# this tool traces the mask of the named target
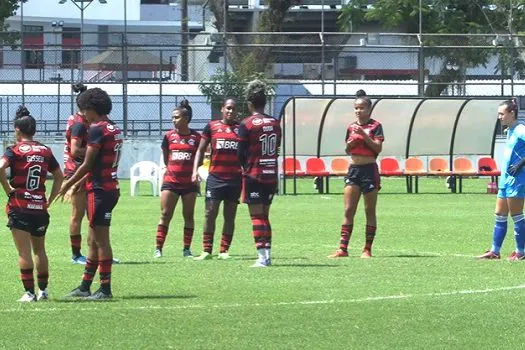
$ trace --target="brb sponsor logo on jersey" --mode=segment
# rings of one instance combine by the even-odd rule
[[[176,150],[172,152],[172,160],[191,160],[191,153],[189,152],[185,152]]]
[[[230,150],[237,150],[238,146],[238,142],[236,141],[221,139],[217,139],[216,144],[216,148],[217,150],[221,149]]]

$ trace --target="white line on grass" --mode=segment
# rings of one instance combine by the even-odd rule
[[[0,309],[0,313],[29,312],[58,312],[77,311],[128,310],[146,311],[151,310],[168,310],[201,309],[224,309],[254,307],[268,307],[291,306],[314,305],[339,304],[357,303],[415,298],[430,298],[451,296],[485,294],[523,289],[525,289],[525,284],[520,285],[504,287],[473,290],[461,290],[446,292],[427,293],[415,294],[404,294],[385,296],[380,296],[342,300],[336,300],[298,301],[267,303],[245,303],[205,305],[204,304],[163,306],[159,305],[143,306],[133,306],[111,307],[104,308],[96,303],[91,303],[92,307],[66,308],[28,308],[22,307],[6,309]]]

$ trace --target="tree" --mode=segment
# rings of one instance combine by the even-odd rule
[[[255,73],[247,75],[240,74],[236,72],[225,72],[220,70],[211,77],[209,82],[199,84],[199,88],[203,94],[207,97],[207,102],[212,104],[212,119],[217,119],[221,117],[220,112],[223,100],[227,98],[234,98],[237,103],[237,114],[242,118],[248,115],[247,104],[245,98],[245,88],[248,82],[255,79],[261,80],[267,82],[263,73]],[[268,95],[273,95],[273,87],[268,84],[269,88]]]
[[[9,26],[5,19],[15,15],[19,7],[20,0],[0,0],[0,41],[4,44],[14,45],[19,38],[17,34],[13,32],[8,32]],[[25,4],[28,0],[23,0]]]
[[[500,63],[494,70],[503,75],[509,74],[509,68],[520,72],[525,70],[525,63],[516,50],[514,42],[507,39],[497,43],[492,48],[492,39],[496,38],[496,34],[504,34],[511,35],[525,29],[525,12],[521,0],[478,0],[474,1],[454,0],[423,0],[421,8],[422,20],[422,33],[439,35],[422,35],[423,57],[439,59],[441,65],[439,72],[425,90],[425,96],[440,96],[449,84],[462,78],[467,68],[487,65],[491,57],[498,54]],[[419,33],[419,0],[377,0],[371,8],[367,8],[362,0],[352,1],[343,8],[339,18],[339,25],[343,30],[355,29],[365,22],[377,22],[387,27],[402,27],[407,33]],[[458,69],[446,69],[452,65]],[[462,46],[462,48],[454,48],[450,46]],[[470,34],[488,34],[477,36]]]
[[[228,51],[227,58],[229,63],[236,72],[252,74],[253,72],[265,73],[268,69],[271,62],[273,47],[265,46],[259,46],[241,47],[242,44],[256,44],[254,45],[278,44],[278,38],[276,41],[276,36],[268,35],[238,36],[228,35]],[[267,9],[258,12],[254,12],[254,15],[259,14],[255,32],[281,32],[286,14],[291,7],[297,4],[300,0],[266,0]],[[220,31],[232,31],[227,22],[227,28],[224,28],[224,14],[225,0],[209,0],[209,7],[215,18],[214,26]]]
[[[224,58],[228,60],[233,71],[218,70],[207,83],[200,83],[199,88],[211,104],[213,117],[218,118],[221,104],[224,98],[231,97],[236,99],[240,116],[247,116],[247,109],[244,96],[244,89],[247,83],[256,78],[264,81],[272,62],[272,52],[281,40],[282,36],[262,35],[227,35],[228,50]],[[268,8],[260,12],[256,27],[256,32],[281,32],[284,20],[289,8],[297,4],[299,0],[266,0]],[[214,26],[220,31],[231,31],[229,23],[224,17],[225,13],[224,8],[227,0],[210,0],[208,4],[215,18]],[[244,44],[250,44],[250,46],[241,46]],[[223,28],[226,21],[227,28]]]

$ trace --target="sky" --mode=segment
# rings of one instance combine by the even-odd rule
[[[140,0],[106,0],[107,4],[103,5],[98,2],[98,0],[94,0],[92,4],[84,11],[84,17],[86,20],[91,19],[114,20],[124,20],[124,2],[127,1],[127,20],[140,20]],[[69,0],[64,4],[58,4],[59,0],[29,0],[24,5],[24,16],[44,17],[65,18],[80,18],[80,10]],[[20,16],[20,8],[16,14]]]

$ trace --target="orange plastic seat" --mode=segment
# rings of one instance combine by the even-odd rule
[[[380,175],[385,176],[400,176],[404,175],[403,171],[401,169],[398,161],[394,158],[383,158],[380,162]]]
[[[459,157],[459,158],[454,159],[453,166],[453,172],[455,175],[464,176],[472,176],[477,174],[476,170],[473,167],[471,160],[467,158],[463,157]]]
[[[429,163],[429,168],[428,173],[429,175],[440,176],[450,176],[453,174],[450,170],[448,161],[446,159],[439,157],[435,157],[437,158],[432,158]]]
[[[405,168],[404,173],[405,175],[414,176],[423,176],[427,174],[427,171],[426,171],[422,160],[418,158],[413,157],[409,157],[405,162]]]
[[[339,176],[343,176],[347,174],[348,173],[348,169],[350,164],[348,160],[344,158],[334,158],[331,163],[331,174],[334,175]]]
[[[481,157],[478,161],[478,175],[487,176],[499,176],[501,175],[501,171],[497,168],[497,165],[494,159],[490,157]]]
[[[323,160],[319,158],[309,158],[306,162],[306,175],[310,176],[325,177],[330,175],[330,174],[327,170],[325,164]]]
[[[285,158],[283,162],[283,167],[284,175],[287,176],[294,176],[294,165],[295,167],[295,176],[305,176],[305,171],[302,170],[301,165],[298,159],[294,158]]]

